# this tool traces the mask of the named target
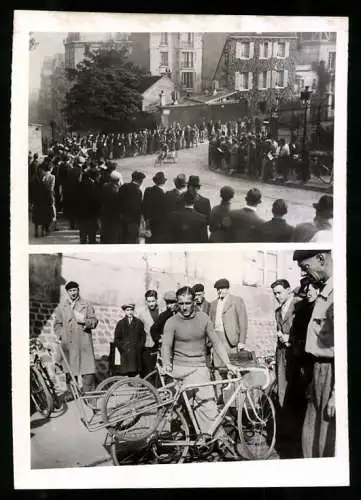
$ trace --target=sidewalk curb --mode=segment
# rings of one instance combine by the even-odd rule
[[[294,182],[284,183],[277,181],[264,181],[255,179],[255,181],[260,182],[264,184],[276,186],[288,187],[305,191],[309,191],[322,192],[332,194],[333,192],[333,185],[321,185],[319,186],[303,184],[299,184]],[[225,177],[236,178],[248,181],[253,181],[245,175],[241,174],[230,174],[227,172],[222,171],[208,165],[207,165],[209,170],[216,173],[224,175]]]

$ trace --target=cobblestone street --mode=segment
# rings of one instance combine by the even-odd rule
[[[143,156],[118,160],[118,171],[122,173],[124,182],[130,182],[132,170],[142,170],[146,175],[144,182],[144,188],[152,185],[152,177],[158,171],[164,171],[168,180],[165,186],[166,190],[173,188],[173,179],[177,174],[182,173],[188,175],[199,175],[201,183],[201,194],[209,198],[212,206],[219,204],[219,189],[225,185],[231,186],[236,191],[233,203],[234,209],[245,205],[244,199],[247,192],[251,187],[256,187],[261,190],[263,202],[259,207],[259,213],[266,221],[272,217],[271,208],[274,201],[278,198],[284,198],[288,203],[289,210],[287,218],[288,222],[293,225],[313,219],[314,215],[313,203],[317,201],[323,193],[324,186],[320,185],[319,191],[315,190],[316,182],[312,182],[312,190],[292,187],[285,185],[276,185],[230,177],[223,174],[209,170],[208,165],[208,144],[200,144],[197,148],[179,151],[177,164],[166,163],[161,166],[155,166],[155,155]],[[58,229],[46,237],[35,238],[33,225],[30,220],[29,229],[29,242],[37,244],[75,244],[79,243],[78,231],[69,229],[68,222],[59,218]]]

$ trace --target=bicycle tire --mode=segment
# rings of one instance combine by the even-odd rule
[[[40,371],[34,366],[30,366],[30,391],[31,397],[34,403],[36,408],[40,414],[46,418],[48,418],[53,410],[53,404],[54,404],[52,396],[44,379]]]
[[[186,458],[187,457],[190,445],[190,430],[187,421],[180,408],[175,408],[169,413],[173,419],[169,423],[170,431],[161,429],[162,423],[165,426],[167,422],[167,414],[163,417],[163,421],[158,426],[156,435],[150,446],[150,450],[155,459],[155,463],[161,464],[170,463],[183,463]],[[172,437],[172,440],[166,438],[167,433],[178,433],[181,432],[181,440],[187,444],[184,444],[171,446],[168,444],[173,441],[177,442],[177,437]],[[169,453],[168,449],[173,451],[175,447],[175,451]]]
[[[248,460],[265,459],[269,458],[273,451],[275,445],[276,433],[276,421],[274,405],[268,394],[263,389],[256,387],[248,389],[241,405],[238,409],[237,421],[240,443],[237,447],[238,453],[244,458]],[[264,403],[267,408],[268,405],[268,416],[271,419],[264,422],[266,416],[265,411],[261,411],[260,407],[260,403]],[[261,437],[258,443],[255,438],[257,435]],[[255,393],[258,393],[258,398],[254,397]],[[261,450],[261,444],[265,446]]]
[[[159,406],[161,402],[156,390],[150,383],[142,379],[134,377],[128,377],[114,383],[110,388],[102,399],[102,419],[105,425],[116,440],[127,442],[136,442],[144,440],[152,434],[158,425],[161,416],[161,412]]]

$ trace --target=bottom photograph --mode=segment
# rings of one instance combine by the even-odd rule
[[[257,460],[329,457],[335,456],[336,432],[335,417],[332,252],[328,250],[260,251],[229,248],[213,250],[138,252],[57,253],[29,255],[30,381],[30,413],[31,469]]]

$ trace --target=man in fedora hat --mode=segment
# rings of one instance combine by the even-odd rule
[[[316,233],[323,231],[327,231],[326,236],[329,236],[328,242],[331,243],[332,239],[333,206],[333,196],[329,195],[322,195],[317,203],[312,204],[316,211],[315,218],[311,221],[297,225],[294,232],[292,240],[294,242],[308,242],[312,240],[312,238],[316,237]]]
[[[146,175],[143,172],[135,171],[132,174],[132,179],[130,183],[126,183],[121,186],[119,190],[119,201],[122,243],[138,243],[139,235],[139,229],[142,212],[142,192],[140,188]]]
[[[335,419],[335,384],[334,361],[333,274],[332,250],[296,250],[293,255],[293,260],[297,262],[301,270],[302,276],[306,276],[320,288],[307,329],[305,351],[311,356],[313,373],[311,383],[307,391],[308,403],[302,433],[302,446],[304,458],[323,457],[332,457],[335,453],[336,426]]]
[[[163,190],[163,187],[167,180],[163,172],[157,172],[153,178],[154,185],[145,189],[143,201],[143,213],[146,224],[150,229],[151,233],[151,236],[148,241],[150,243],[164,243],[166,238],[165,233],[165,194]]]
[[[72,371],[76,377],[80,377],[84,392],[94,390],[95,386],[95,370],[96,372],[92,334],[92,330],[97,327],[98,321],[95,315],[94,307],[88,302],[82,299],[79,292],[79,284],[74,281],[70,281],[65,284],[66,296],[65,300],[60,303],[55,313],[54,332],[61,342],[63,350]]]
[[[184,207],[171,213],[169,217],[168,239],[169,243],[206,243],[208,240],[206,216],[195,210],[195,194],[191,191],[187,190],[183,196]]]
[[[191,175],[188,180],[187,187],[189,192],[193,193],[195,198],[194,205],[194,209],[201,214],[205,215],[207,227],[209,225],[210,219],[211,209],[211,205],[209,199],[200,195],[199,192],[201,186],[200,184],[200,180],[199,176]]]
[[[262,201],[262,196],[260,191],[256,188],[252,188],[247,192],[246,199],[247,206],[238,210],[231,210],[230,215],[231,223],[227,232],[227,241],[232,242],[240,242],[244,243],[249,242],[257,242],[259,238],[260,229],[264,222],[264,220],[257,214],[257,207]]]
[[[134,316],[135,303],[132,301],[125,301],[122,306],[125,316],[117,323],[114,334],[114,345],[120,355],[120,366],[115,369],[115,374],[130,376],[134,376],[140,373],[142,369],[142,354],[146,338],[143,322],[138,318]]]

